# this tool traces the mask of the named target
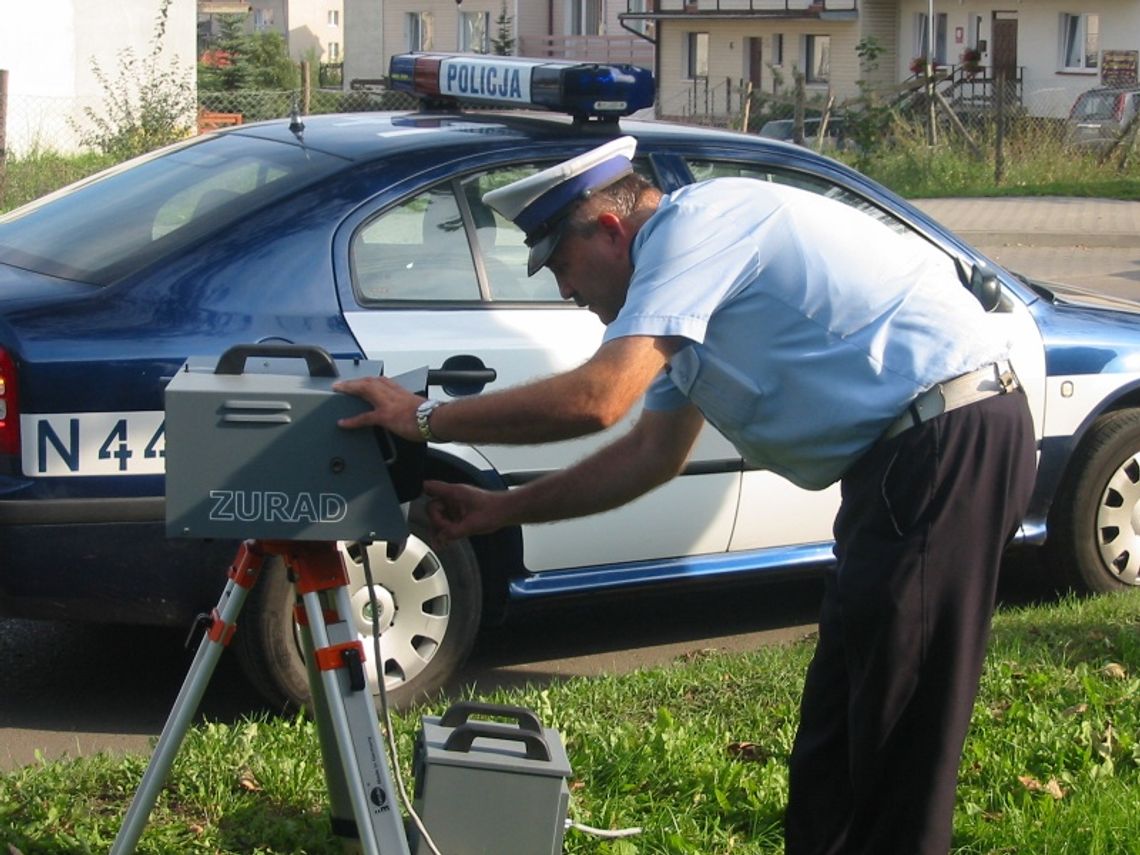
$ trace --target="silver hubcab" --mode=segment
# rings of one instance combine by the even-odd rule
[[[1134,455],[1126,460],[1110,478],[1097,509],[1096,520],[1096,532],[1100,554],[1105,565],[1123,584],[1140,585],[1140,458]]]
[[[426,668],[443,643],[450,617],[451,599],[447,576],[433,550],[415,535],[409,537],[405,550],[396,560],[388,560],[385,543],[376,543],[367,549],[373,584],[371,595],[366,581],[361,547],[354,544],[339,543],[349,577],[349,595],[352,606],[351,619],[365,648],[366,669],[372,692],[378,692],[378,673],[373,643],[373,617],[375,613],[380,633],[381,660],[386,690],[391,690],[414,679]]]

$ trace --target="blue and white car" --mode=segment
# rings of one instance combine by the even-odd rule
[[[235,344],[285,342],[321,346],[335,356],[380,359],[391,376],[426,366],[462,373],[435,397],[473,394],[572,368],[596,350],[603,329],[591,313],[561,300],[548,270],[527,279],[523,235],[480,201],[485,191],[625,133],[638,138],[636,167],[666,191],[713,176],[740,175],[800,186],[841,200],[942,253],[953,280],[977,285],[995,302],[985,321],[1010,340],[1016,368],[1030,399],[1039,442],[1039,480],[1019,541],[1045,550],[1060,583],[1095,592],[1140,585],[1140,321],[1136,306],[1023,279],[999,267],[903,200],[848,167],[804,149],[744,134],[616,117],[652,101],[651,82],[637,69],[489,58],[406,55],[393,62],[393,81],[423,87],[433,106],[412,112],[319,116],[244,125],[187,141],[105,172],[0,218],[0,612],[23,617],[183,625],[216,602],[235,543],[167,540],[164,535],[164,387],[186,358],[217,356]],[[832,560],[831,527],[838,491],[805,492],[771,473],[750,469],[722,437],[706,429],[683,475],[621,510],[566,523],[524,527],[437,548],[415,503],[409,513],[415,536],[399,560],[388,561],[382,544],[370,547],[384,634],[383,676],[398,702],[440,686],[464,661],[481,623],[500,619],[512,604],[540,598],[817,568]],[[266,573],[248,600],[234,645],[251,678],[274,703],[302,702],[308,692],[291,621],[292,592],[284,573]],[[606,436],[540,447],[432,445],[429,474],[506,490],[578,459]],[[372,627],[359,546],[345,545],[362,636]],[[455,94],[549,110],[463,110],[442,102]]]

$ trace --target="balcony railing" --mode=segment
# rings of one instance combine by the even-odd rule
[[[524,36],[521,40],[519,53],[524,56],[563,59],[575,61],[634,65],[647,68],[654,68],[654,45],[647,40],[634,36],[617,36],[579,35],[575,36]]]
[[[751,14],[758,15],[791,15],[814,16],[834,12],[852,12],[858,9],[857,0],[657,0],[652,9],[647,15],[678,14],[737,15]]]

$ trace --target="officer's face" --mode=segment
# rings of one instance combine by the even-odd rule
[[[561,296],[589,309],[605,324],[612,322],[624,304],[632,272],[628,254],[628,243],[622,231],[600,225],[589,233],[569,231],[562,237],[547,264],[556,277]]]

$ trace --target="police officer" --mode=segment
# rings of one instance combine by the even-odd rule
[[[688,186],[665,197],[631,170],[636,141],[622,138],[488,194],[484,201],[524,229],[530,249],[529,274],[546,265],[554,272],[561,295],[593,311],[607,327],[594,357],[573,371],[518,387],[443,404],[414,396],[383,378],[347,381],[337,387],[367,399],[374,409],[341,423],[346,427],[380,424],[408,439],[525,444],[562,440],[606,429],[644,398],[644,409],[630,431],[575,465],[510,491],[485,491],[459,484],[427,483],[430,517],[442,536],[456,538],[512,525],[581,516],[620,506],[678,474],[705,420],[726,436],[751,465],[769,469],[810,490],[841,482],[842,503],[834,524],[836,565],[826,576],[818,643],[803,691],[800,726],[789,762],[790,790],[786,821],[786,852],[922,855],[949,849],[957,769],[981,670],[1002,552],[1026,510],[1034,478],[1034,436],[1027,404],[1001,342],[943,254],[854,208],[805,190],[749,179],[723,178]]]

